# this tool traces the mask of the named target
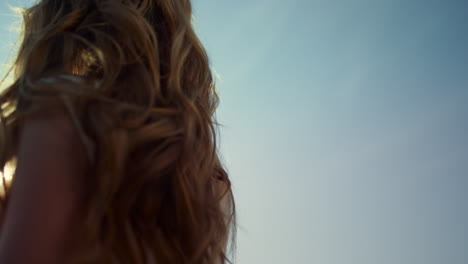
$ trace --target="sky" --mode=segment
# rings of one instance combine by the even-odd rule
[[[193,0],[195,27],[210,56],[212,67],[218,76],[217,85],[220,101],[217,117],[220,124],[220,153],[232,180],[238,213],[238,243],[235,263],[246,264],[268,263],[327,264],[468,264],[468,2],[464,0],[307,0],[237,0]],[[0,9],[0,58],[3,62],[14,34],[11,30],[11,13],[3,0]],[[9,0],[11,4],[30,2]]]

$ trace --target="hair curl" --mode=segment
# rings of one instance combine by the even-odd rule
[[[92,170],[85,178],[88,190],[85,203],[85,220],[73,263],[148,263],[200,263],[209,264],[229,262],[226,251],[230,236],[234,246],[235,228],[235,209],[229,177],[219,158],[216,135],[218,124],[214,116],[218,103],[218,99],[207,55],[191,24],[191,5],[189,0],[43,0],[22,11],[24,28],[18,54],[10,71],[14,72],[14,82],[0,94],[0,169],[16,158],[19,132],[25,117],[38,113],[49,107],[65,106],[74,119],[82,134],[83,143],[88,147]],[[9,193],[6,188],[0,212],[4,212]]]

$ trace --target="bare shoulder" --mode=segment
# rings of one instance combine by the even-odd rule
[[[11,194],[4,224],[0,238],[0,263],[63,263],[63,257],[60,253],[65,251],[76,224],[84,187],[84,179],[87,169],[87,162],[85,150],[80,140],[72,120],[64,108],[50,108],[24,120],[20,131],[16,173],[12,185]]]

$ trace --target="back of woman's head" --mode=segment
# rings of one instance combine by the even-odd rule
[[[30,8],[23,10],[24,32],[18,55],[12,68],[15,74],[14,83],[5,89],[0,96],[2,132],[0,136],[0,167],[15,159],[18,142],[18,132],[25,117],[37,113],[45,108],[69,103],[89,141],[91,171],[85,177],[87,192],[83,207],[84,221],[73,259],[78,263],[150,263],[221,263],[225,261],[229,234],[234,238],[234,203],[229,179],[217,152],[217,124],[214,115],[218,100],[207,56],[191,25],[191,5],[189,0],[41,0]],[[8,190],[2,200],[8,199]]]

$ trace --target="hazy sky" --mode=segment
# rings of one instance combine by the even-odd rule
[[[468,264],[468,0],[400,0],[249,0],[193,0],[196,28],[211,57],[212,65],[220,77],[217,84],[221,100],[217,119],[224,125],[221,129],[221,150],[232,179],[237,200],[239,225],[237,263],[244,264],[318,263],[325,264]],[[0,11],[1,41],[0,60],[8,53],[10,14],[3,0]],[[9,0],[12,4],[30,2]]]

